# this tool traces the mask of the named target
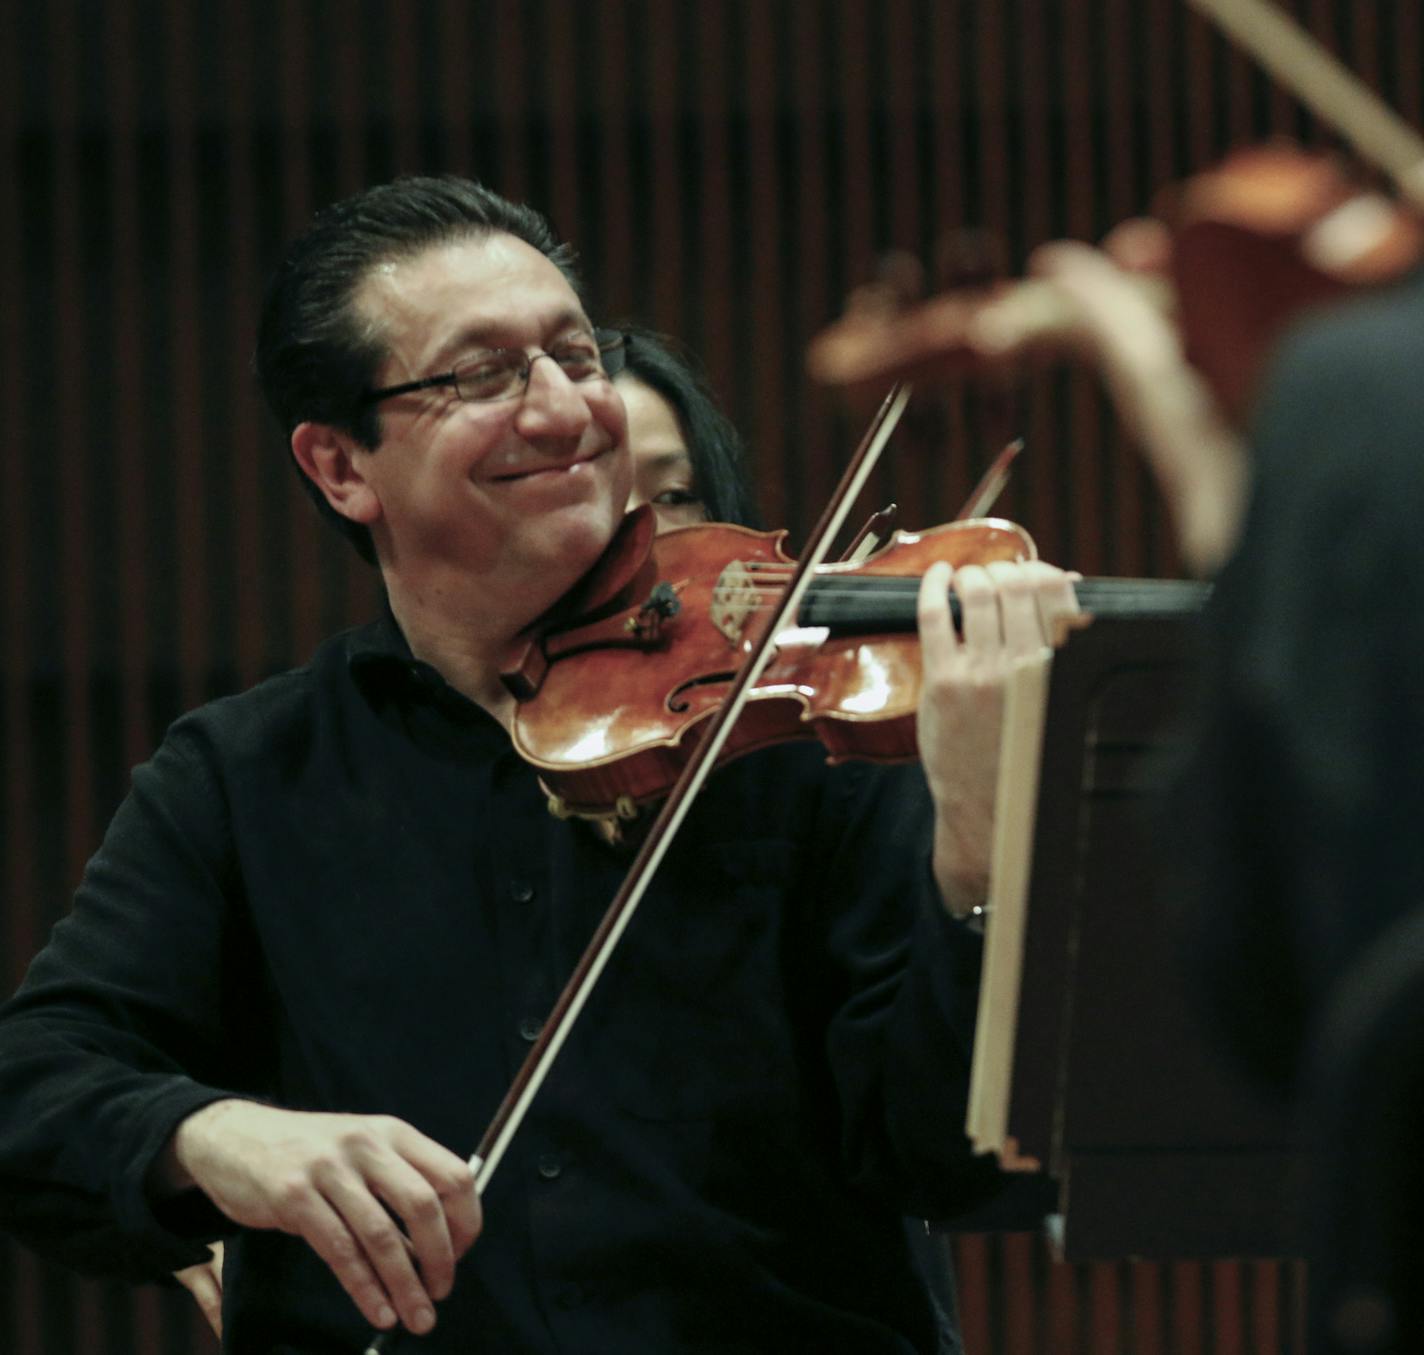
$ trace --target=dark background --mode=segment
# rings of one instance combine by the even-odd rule
[[[0,416],[5,431],[0,473],[0,778],[0,970],[12,987],[67,899],[136,762],[183,707],[303,659],[321,635],[372,613],[372,575],[316,523],[259,404],[248,366],[259,289],[281,246],[323,202],[399,172],[465,171],[542,208],[578,246],[601,317],[632,316],[683,337],[699,353],[750,444],[766,518],[803,533],[857,437],[859,416],[803,378],[804,346],[892,246],[932,261],[948,231],[986,227],[1013,271],[1037,242],[1063,235],[1092,239],[1234,145],[1277,133],[1328,145],[1332,138],[1174,0],[181,0],[0,0]],[[1089,573],[1170,574],[1177,570],[1155,495],[1086,374],[1057,370],[987,386],[953,383],[918,405],[864,511],[894,496],[911,527],[949,518],[1002,439],[1021,431],[1029,448],[999,510],[1028,526],[1046,557]],[[972,1237],[959,1244],[970,1352],[1275,1352],[1292,1326],[1292,1272],[1272,1264],[1054,1266],[1035,1239]],[[184,1303],[71,1279],[0,1243],[0,1350],[18,1355],[120,1355],[211,1350]],[[1418,125],[1424,30],[1416,0],[1295,0],[1287,7]]]

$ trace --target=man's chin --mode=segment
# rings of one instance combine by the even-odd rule
[[[558,529],[560,540],[559,557],[569,561],[581,561],[580,575],[593,566],[612,540],[624,515],[623,508],[606,505],[590,505],[584,510],[561,514]]]
[[[588,504],[565,508],[540,523],[537,540],[534,544],[530,563],[553,579],[561,580],[564,592],[575,585],[600,558],[615,534],[623,516],[622,509],[607,503]]]

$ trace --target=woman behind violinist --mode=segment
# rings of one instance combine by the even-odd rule
[[[745,475],[745,450],[739,433],[721,408],[690,355],[683,355],[673,340],[643,327],[622,325],[626,340],[623,368],[614,379],[629,420],[628,442],[633,461],[634,484],[628,507],[652,503],[661,529],[710,521],[760,528],[762,524]]]

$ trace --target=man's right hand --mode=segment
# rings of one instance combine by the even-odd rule
[[[160,1178],[169,1189],[200,1188],[226,1216],[245,1227],[278,1229],[303,1237],[323,1259],[370,1323],[385,1330],[399,1322],[416,1334],[426,1334],[435,1324],[434,1303],[447,1296],[453,1285],[455,1263],[471,1246],[483,1226],[480,1202],[466,1161],[394,1117],[290,1111],[244,1100],[224,1100],[198,1110],[179,1125],[159,1165]]]

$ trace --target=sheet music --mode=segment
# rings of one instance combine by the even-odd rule
[[[1006,683],[984,956],[973,1057],[966,1130],[977,1152],[998,1152],[1006,1169],[1034,1170],[1038,1165],[1018,1158],[1007,1120],[1019,999],[1025,925],[1039,782],[1043,732],[1053,651],[1046,649],[1018,664]]]

